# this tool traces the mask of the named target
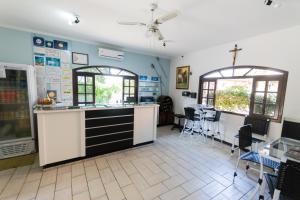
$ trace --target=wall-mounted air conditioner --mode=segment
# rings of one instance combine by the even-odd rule
[[[112,50],[109,49],[99,48],[99,56],[111,59],[118,60],[120,61],[124,59],[124,52]]]

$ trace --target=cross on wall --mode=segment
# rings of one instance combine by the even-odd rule
[[[233,53],[233,66],[235,66],[237,56],[238,52],[242,50],[242,48],[238,48],[238,46],[236,43],[234,49],[233,49],[228,52]]]

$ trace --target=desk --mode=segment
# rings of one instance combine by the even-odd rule
[[[286,160],[291,160],[300,163],[300,159],[298,158],[288,156],[287,152],[293,148],[294,149],[300,149],[300,141],[292,139],[286,138],[281,138],[273,142],[265,144],[262,148],[260,148],[258,152],[260,157],[260,175],[258,183],[252,195],[250,195],[250,199],[252,199],[259,190],[260,188],[260,198],[261,196],[262,198],[264,190],[263,192],[264,187],[262,187],[262,182],[263,178],[264,168],[262,160],[264,158],[283,164],[284,164],[288,161]],[[280,191],[276,187],[273,196],[273,200],[278,200],[280,196]]]

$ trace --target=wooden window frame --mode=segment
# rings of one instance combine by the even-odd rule
[[[80,72],[82,73],[77,73],[77,75],[73,81],[73,94],[77,94],[75,95],[73,95],[73,101],[74,105],[83,104],[94,104],[95,102],[95,75],[91,73],[84,73]],[[78,87],[80,85],[84,85],[85,89],[85,92],[83,93],[79,93],[78,90],[79,90]],[[85,78],[84,84],[79,84],[78,81],[78,77],[81,76]],[[85,98],[85,101],[83,102],[79,102],[79,98],[78,98],[80,94],[84,94]],[[93,92],[91,93],[87,93],[87,86],[92,86],[93,88]],[[88,84],[86,83],[86,79],[87,77],[91,77],[92,79],[92,84]],[[93,100],[91,101],[87,101],[87,95],[93,95]]]
[[[76,68],[72,70],[73,76],[73,103],[74,105],[83,104],[95,104],[96,93],[95,92],[95,76],[99,75],[102,76],[109,76],[122,77],[123,79],[122,83],[123,83],[122,87],[123,89],[122,95],[123,103],[127,102],[124,102],[124,80],[127,79],[134,80],[135,84],[135,90],[134,94],[135,100],[134,104],[138,102],[138,75],[128,70],[122,68],[109,66],[84,66],[86,67],[82,67]],[[93,77],[93,102],[79,102],[78,99],[78,94],[79,96],[78,89],[78,81],[77,77],[80,76],[89,76]],[[84,72],[85,69],[90,69],[88,68],[93,68],[97,69],[97,73],[91,72]],[[121,71],[117,74],[111,74],[111,69],[117,69]],[[104,68],[108,68],[108,73],[104,73],[103,71],[99,70],[99,68],[103,69]],[[132,74],[132,76],[126,75],[120,75],[121,72],[124,72],[122,71]],[[85,86],[85,93],[86,91],[86,84]]]
[[[264,105],[263,110],[265,110],[266,102],[266,94],[268,93],[267,88],[266,90],[269,81],[279,81],[275,111],[275,117],[270,119],[274,122],[281,122],[282,120],[283,111],[285,96],[288,77],[288,71],[281,70],[274,68],[258,66],[233,66],[218,69],[207,73],[199,77],[199,88],[198,103],[202,105],[203,93],[203,82],[215,82],[214,95],[213,106],[215,106],[215,102],[217,86],[217,81],[223,79],[236,79],[251,78],[253,79],[252,88],[250,99],[249,111],[249,115],[260,117],[266,117],[271,118],[267,115],[262,115],[253,113],[254,109],[254,103],[255,105],[254,98],[256,81],[266,81],[266,84],[264,93]],[[222,70],[231,69],[235,70],[241,68],[252,68],[242,76],[230,76],[224,77],[221,72]],[[282,73],[281,75],[264,75],[248,76],[249,72],[254,69],[270,70]],[[213,78],[206,78],[204,77],[212,73],[220,72],[221,77]],[[244,116],[244,114],[234,112],[226,111],[222,111],[222,112],[235,115]]]

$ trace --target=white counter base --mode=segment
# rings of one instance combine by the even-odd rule
[[[113,110],[113,108],[106,109],[102,108],[86,109],[82,109],[64,110],[45,111],[45,110],[36,111],[38,123],[38,134],[39,154],[40,166],[43,166],[68,160],[75,159],[86,156],[86,115],[85,111],[97,110],[97,111],[101,112],[101,110]],[[158,105],[146,105],[142,106],[133,106],[134,110],[134,123],[133,142],[132,146],[153,141],[156,140],[156,132]],[[115,109],[123,109],[119,107]]]

